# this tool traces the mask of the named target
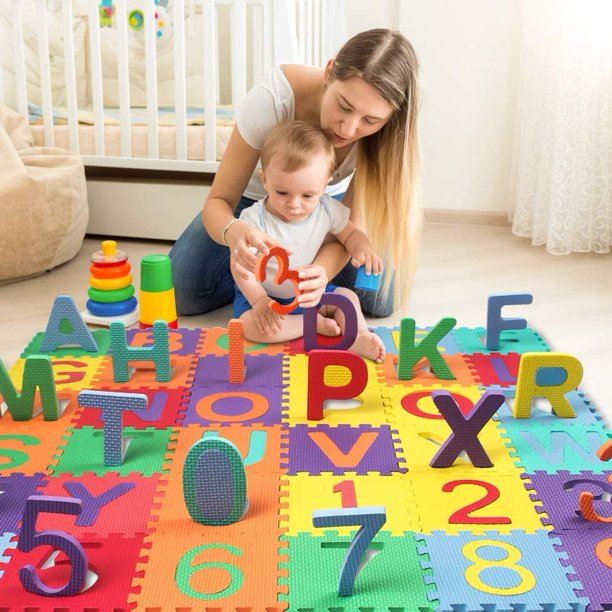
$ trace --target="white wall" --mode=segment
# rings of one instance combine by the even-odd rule
[[[377,0],[374,6],[371,0],[346,0],[347,27],[349,35],[374,27],[399,28],[412,42],[421,63],[422,83],[422,101],[420,125],[424,172],[424,196],[426,208],[433,209],[470,210],[498,213],[507,212],[508,177],[510,173],[513,142],[515,95],[518,75],[519,9],[516,0]]]

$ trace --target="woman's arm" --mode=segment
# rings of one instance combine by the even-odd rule
[[[258,161],[260,152],[246,143],[235,126],[209,193],[203,207],[202,216],[203,224],[211,238],[221,244],[227,244],[233,250],[236,263],[250,270],[254,269],[257,257],[249,248],[252,247],[267,254],[269,247],[276,244],[267,235],[251,225],[239,221],[231,225],[223,235],[224,230],[234,218],[233,212],[244,192]]]

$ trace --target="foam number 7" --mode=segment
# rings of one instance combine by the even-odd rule
[[[295,288],[295,298],[290,304],[281,304],[271,298],[269,306],[275,313],[283,315],[292,312],[298,305],[297,298],[300,293],[298,287],[300,279],[297,271],[289,269],[289,258],[286,250],[281,247],[272,247],[267,255],[262,255],[257,262],[255,275],[258,282],[263,282],[266,278],[266,266],[269,260],[274,257],[278,260],[278,271],[274,279],[274,283],[279,285],[288,280],[292,282]]]
[[[54,530],[36,532],[36,521],[39,514],[45,512],[50,513],[79,515],[82,508],[82,500],[40,495],[29,497],[26,502],[20,536],[17,548],[22,551],[28,552],[39,546],[48,545],[63,551],[71,561],[71,572],[69,580],[64,586],[56,588],[47,586],[41,581],[32,565],[26,565],[19,570],[19,577],[26,590],[41,596],[71,596],[79,593],[84,589],[88,566],[87,557],[85,551],[79,542],[72,536],[63,532]]]
[[[382,506],[372,506],[368,507],[335,509],[323,509],[313,511],[313,526],[321,527],[361,526],[349,547],[341,568],[338,586],[338,596],[351,596],[353,591],[355,581],[358,574],[365,564],[361,562],[370,543],[386,521],[386,509]]]

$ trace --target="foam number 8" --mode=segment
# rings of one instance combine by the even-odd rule
[[[496,595],[517,595],[525,593],[533,589],[536,584],[536,579],[532,572],[517,563],[521,560],[520,550],[506,542],[491,540],[478,540],[470,542],[463,547],[462,552],[467,559],[474,563],[465,570],[465,580],[473,587],[483,592]],[[484,583],[480,576],[481,572],[490,567],[506,568],[513,571],[520,577],[520,581],[517,585],[512,587],[500,588]],[[505,558],[497,561],[485,559],[478,555],[479,548],[490,546],[504,550],[507,554]]]
[[[195,599],[206,600],[217,599],[231,595],[237,591],[242,587],[244,580],[244,575],[240,569],[230,563],[220,562],[203,562],[192,565],[193,560],[204,550],[216,548],[224,549],[235,556],[240,556],[243,554],[241,550],[230,545],[210,543],[199,546],[188,551],[180,560],[176,569],[175,576],[177,587],[186,595]],[[190,580],[195,573],[207,569],[216,569],[224,569],[230,576],[230,582],[228,586],[223,589],[210,593],[205,593],[194,589],[190,584]]]
[[[267,255],[264,255],[259,258],[256,268],[256,278],[259,282],[263,282],[266,277],[266,266],[269,260],[274,257],[278,260],[278,271],[273,281],[279,285],[288,280],[292,282],[295,288],[295,298],[290,304],[281,304],[272,299],[269,304],[269,307],[278,314],[287,314],[293,311],[298,305],[297,298],[300,293],[298,286],[300,279],[297,271],[289,269],[289,260],[286,250],[280,247],[272,247]]]

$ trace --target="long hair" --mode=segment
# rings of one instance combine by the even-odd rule
[[[382,291],[388,293],[393,270],[395,272],[394,301],[395,310],[406,306],[414,276],[418,246],[422,225],[422,207],[420,197],[420,163],[417,127],[418,101],[418,61],[412,46],[401,33],[385,29],[374,29],[357,34],[345,43],[336,56],[330,78],[342,81],[355,77],[363,78],[395,111],[382,129],[358,141],[358,154],[355,178],[355,204],[362,213],[370,240],[386,264]]]

